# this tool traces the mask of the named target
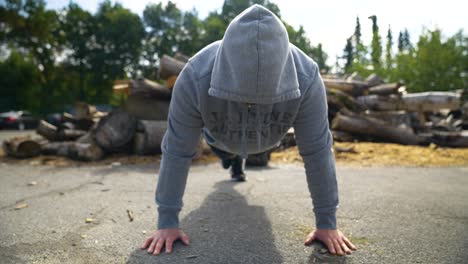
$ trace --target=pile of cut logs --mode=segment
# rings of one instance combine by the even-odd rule
[[[437,92],[407,93],[405,86],[399,83],[384,83],[381,78],[374,74],[363,80],[355,73],[345,79],[338,79],[325,76],[323,80],[327,90],[327,97],[329,108],[329,119],[334,139],[338,141],[371,141],[390,142],[408,145],[428,145],[432,143],[437,145],[449,147],[468,147],[468,111],[467,90],[459,90],[451,92]]]
[[[322,76],[327,92],[329,121],[335,141],[367,141],[390,142],[409,145],[427,145],[433,143],[441,146],[454,147],[468,147],[468,90],[460,90],[449,92],[428,92],[407,94],[405,86],[399,83],[384,83],[380,77],[374,74],[365,79],[360,78],[356,73],[344,78],[333,76]],[[116,81],[114,85],[114,92],[126,94],[127,100],[122,107],[108,114],[97,111],[93,106],[83,103],[76,104],[74,115],[63,114],[63,121],[58,127],[41,120],[37,130],[42,139],[16,138],[4,141],[3,148],[8,155],[23,158],[39,155],[58,155],[80,160],[91,161],[102,159],[106,154],[115,152],[143,155],[161,153],[161,142],[167,127],[167,118],[172,90],[178,75],[188,60],[186,56],[179,54],[173,57],[165,55],[160,58],[159,75],[163,83],[154,82],[147,79],[124,80]],[[250,155],[247,164],[254,165],[267,165],[271,153],[265,153],[258,155]],[[280,149],[295,145],[294,131],[290,130],[280,145]],[[209,147],[201,139],[198,155],[209,152]]]

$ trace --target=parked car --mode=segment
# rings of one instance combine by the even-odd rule
[[[47,122],[55,126],[60,126],[63,121],[63,113],[51,113],[47,115],[45,119]]]
[[[8,112],[0,113],[0,128],[15,128],[20,130],[36,128],[39,122],[39,119],[33,116],[30,112],[26,111],[10,111]]]

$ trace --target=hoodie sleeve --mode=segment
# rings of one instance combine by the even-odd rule
[[[179,224],[179,220],[178,216],[183,204],[182,199],[184,194],[188,172],[193,157],[195,156],[203,124],[198,106],[197,83],[190,62],[186,66],[181,72],[175,84],[169,109],[168,120],[168,128],[162,140],[162,157],[155,199],[158,206],[158,229],[169,228],[178,228]]]
[[[332,150],[332,137],[329,128],[327,110],[326,91],[317,67],[316,73],[312,83],[304,93],[299,112],[294,124],[295,135],[300,155],[302,156],[306,173],[308,186],[312,198],[316,222],[316,227],[320,229],[336,229],[336,210],[338,206],[338,193],[335,169],[335,162]]]

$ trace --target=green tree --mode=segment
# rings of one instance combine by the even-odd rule
[[[379,28],[377,22],[377,17],[374,15],[369,17],[372,21],[372,32],[371,55],[371,62],[375,72],[379,74],[381,74],[381,66],[382,48],[381,41],[379,33]]]
[[[65,46],[70,52],[66,58],[65,63],[67,70],[75,72],[78,74],[78,82],[76,86],[68,85],[75,88],[71,92],[73,97],[83,101],[87,101],[90,99],[85,96],[91,92],[86,92],[87,83],[86,81],[93,72],[93,68],[91,62],[94,43],[93,42],[96,37],[94,34],[96,28],[96,24],[93,15],[84,10],[78,5],[74,3],[70,3],[70,5],[64,10],[66,14],[61,17],[61,27],[65,35]]]
[[[135,76],[137,72],[142,47],[141,43],[144,35],[144,30],[142,22],[138,16],[119,4],[113,4],[109,1],[105,1],[101,3],[95,16],[96,22],[95,34],[95,39],[91,39],[93,50],[90,61],[93,68],[93,77],[90,83],[95,87],[99,87],[94,97],[94,101],[99,102],[108,102],[110,98],[111,92],[112,82],[117,79],[121,79]]]
[[[366,56],[367,50],[365,46],[362,42],[361,26],[360,22],[359,17],[356,17],[356,24],[354,34],[353,36],[354,40],[354,48],[355,46],[354,53],[354,63],[361,64],[367,64],[366,60]]]
[[[46,112],[53,103],[55,93],[53,83],[55,76],[55,69],[56,55],[61,51],[63,38],[60,29],[57,12],[50,10],[46,10],[44,0],[6,0],[0,7],[0,13],[3,21],[2,22],[3,33],[1,34],[2,46],[7,46],[9,50],[15,50],[24,56],[29,57],[32,64],[36,65],[39,74],[34,76],[38,78],[40,92],[36,98],[39,102],[39,111]]]
[[[393,58],[392,53],[393,41],[392,32],[390,26],[390,24],[387,32],[386,49],[385,57],[386,69],[386,71],[387,75],[391,74],[392,69],[393,67]]]
[[[184,54],[191,56],[197,52],[202,48],[202,37],[203,31],[202,22],[199,20],[197,11],[195,10],[184,13],[183,17],[182,26],[182,32],[181,37],[178,44],[178,50]]]
[[[407,29],[404,30],[399,32],[398,43],[398,51],[401,52],[409,51],[412,47],[411,40],[410,42],[410,37],[409,33]]]
[[[24,56],[25,55],[13,50],[5,61],[0,62],[0,83],[0,107],[0,111],[4,111],[26,109],[36,112],[40,111],[40,101],[36,99],[41,97],[40,72],[35,63],[30,60],[32,59]]]
[[[325,73],[329,72],[330,68],[326,63],[328,56],[323,50],[322,48],[322,44],[320,42],[312,51],[311,56],[317,63],[321,72],[324,73]]]
[[[347,43],[344,49],[344,53],[343,58],[345,59],[344,70],[345,73],[351,73],[353,69],[352,70],[354,54],[354,50],[352,42],[352,38],[351,37],[347,39]]]
[[[467,80],[466,72],[464,69],[462,58],[466,58],[466,53],[464,56],[463,40],[460,33],[444,41],[440,30],[435,30],[426,32],[421,35],[417,44],[417,49],[415,53],[414,76],[413,80],[407,80],[407,84],[411,91],[442,90],[450,90],[462,88]]]

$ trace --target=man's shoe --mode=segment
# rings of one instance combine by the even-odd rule
[[[231,174],[231,178],[233,181],[242,182],[246,181],[246,175],[244,173],[241,173],[237,174]]]
[[[232,160],[228,159],[222,159],[222,167],[225,169],[227,169],[231,166]]]

